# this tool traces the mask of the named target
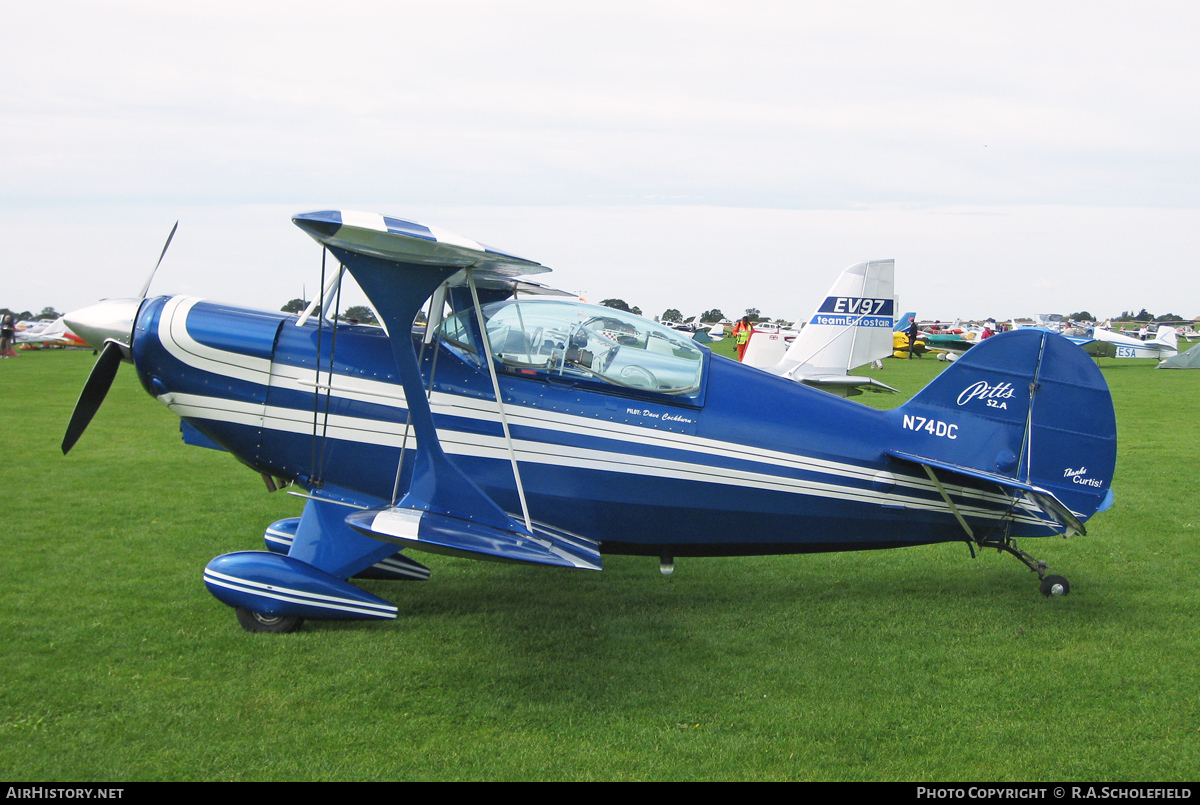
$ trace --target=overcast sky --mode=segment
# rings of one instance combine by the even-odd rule
[[[138,292],[176,218],[181,227],[150,293],[187,292],[271,309],[317,285],[320,249],[289,222],[292,214],[319,209],[365,209],[437,225],[555,268],[548,281],[597,301],[615,295],[653,315],[673,306],[690,315],[715,306],[732,316],[749,307],[790,319],[809,313],[842,267],[867,259],[895,257],[901,309],[943,319],[1087,310],[1106,317],[1131,308],[1200,316],[1195,257],[1200,236],[1200,48],[1200,6],[1194,3],[1016,2],[473,2],[304,3],[6,2],[0,34],[0,235],[5,245],[0,307],[66,309]]]

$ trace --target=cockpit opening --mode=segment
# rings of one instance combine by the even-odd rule
[[[692,394],[700,388],[704,353],[694,342],[670,329],[634,315],[606,307],[556,300],[523,300],[511,299],[482,306],[493,357],[504,366],[550,376],[592,379],[616,386],[674,395]],[[477,352],[468,322],[473,312],[468,310],[444,319],[438,335],[463,350]]]

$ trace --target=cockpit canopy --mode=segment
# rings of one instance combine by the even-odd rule
[[[610,385],[674,395],[690,395],[700,388],[704,353],[690,338],[635,315],[610,308],[568,301],[511,299],[482,306],[493,358],[509,369],[547,375],[597,380]],[[444,320],[438,334],[450,342],[475,353],[474,337],[469,323],[474,311],[466,310]]]

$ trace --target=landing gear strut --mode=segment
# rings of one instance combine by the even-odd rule
[[[1037,573],[1040,581],[1039,589],[1043,596],[1064,596],[1070,593],[1070,584],[1063,575],[1047,574],[1049,568],[1046,562],[1038,560],[1025,551],[1018,549],[1015,540],[1006,539],[1002,542],[985,543],[986,547],[996,547],[998,551],[1010,553],[1029,568],[1031,572]]]
[[[957,507],[930,464],[920,463],[922,467],[959,523],[968,538],[967,544],[974,559],[974,546],[995,548],[999,551],[1010,553],[1029,568],[1031,572],[1037,573],[1040,581],[1040,592],[1045,596],[1066,596],[1069,592],[1070,586],[1066,578],[1060,575],[1047,575],[1048,565],[1018,548],[1015,540],[1005,531],[999,538],[977,537]],[[1075,533],[1086,533],[1081,521],[1051,495],[1032,498],[1064,528],[1063,537]],[[1008,520],[1019,499],[1013,496],[1009,510],[1003,518]],[[1031,384],[1031,395],[1034,388]]]

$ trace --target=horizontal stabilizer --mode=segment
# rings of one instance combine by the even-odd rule
[[[371,538],[431,552],[497,561],[518,562],[596,570],[602,569],[597,543],[535,525],[533,536],[427,511],[390,506],[353,513],[346,517],[346,524]]]
[[[839,393],[837,389],[853,390],[853,393],[844,396],[852,396],[856,393],[861,393],[861,388],[879,393],[897,393],[898,390],[874,378],[863,376],[836,375],[803,377],[801,380],[804,384]]]
[[[1081,520],[1049,490],[1002,475],[946,462],[891,450],[884,450],[885,455],[909,463],[973,479],[994,483],[1008,491],[1020,493],[1040,508],[1045,514],[1063,527],[1068,536],[1078,533],[1086,536],[1086,530]]]

